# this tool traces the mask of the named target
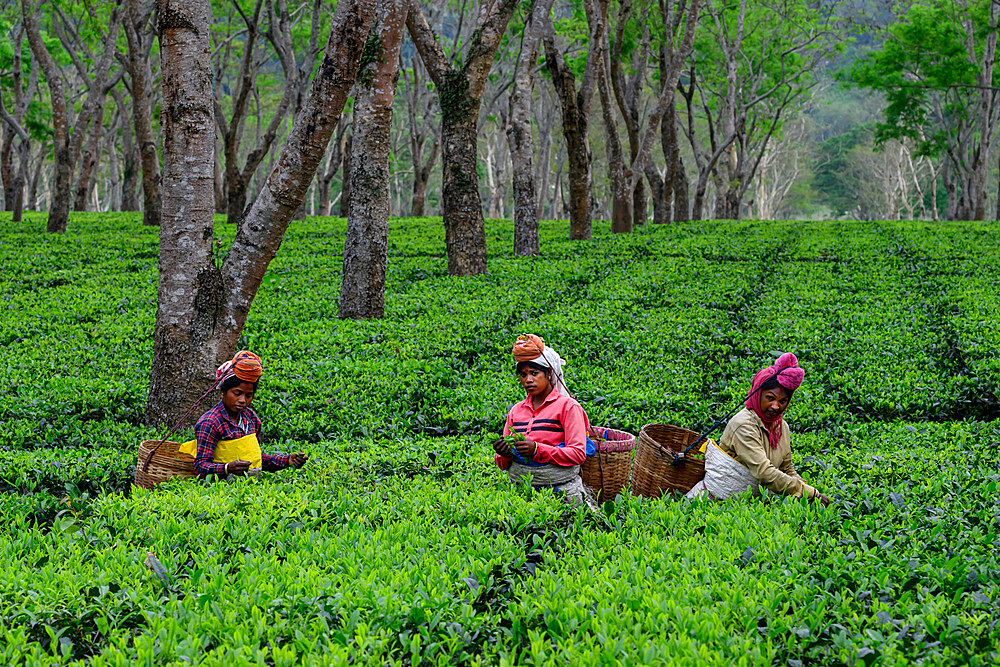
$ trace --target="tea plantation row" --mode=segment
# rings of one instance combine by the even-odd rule
[[[7,664],[715,664],[994,664],[1000,657],[1000,500],[1000,375],[996,223],[706,222],[646,229],[614,238],[600,228],[592,242],[567,242],[565,223],[543,223],[541,258],[513,258],[510,223],[489,223],[490,272],[471,280],[447,277],[440,219],[394,220],[384,321],[360,323],[336,319],[345,221],[319,218],[293,224],[254,304],[242,344],[263,355],[266,372],[255,404],[264,420],[268,451],[310,451],[308,468],[235,484],[175,483],[152,493],[130,487],[136,445],[157,432],[141,427],[155,316],[157,237],[135,214],[78,215],[65,236],[46,236],[42,216],[16,225],[0,218],[0,553],[0,662]],[[633,431],[654,420],[700,429],[738,401],[753,372],[782,351],[795,351],[807,374],[790,410],[797,467],[810,482],[840,501],[827,509],[795,502],[700,504],[622,496],[597,516],[570,509],[552,494],[511,487],[493,466],[488,441],[520,395],[508,351],[517,333],[538,332],[567,359],[567,380],[595,423]]]

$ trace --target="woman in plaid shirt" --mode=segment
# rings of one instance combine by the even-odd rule
[[[200,476],[216,475],[221,476],[250,474],[257,475],[261,470],[276,471],[289,467],[301,468],[309,457],[300,451],[290,455],[269,455],[260,451],[261,420],[250,406],[262,374],[262,364],[259,356],[247,351],[239,351],[233,360],[225,363],[216,371],[216,378],[221,394],[221,400],[201,417],[195,426],[196,440],[181,447],[181,451],[186,451],[195,457],[194,468]]]

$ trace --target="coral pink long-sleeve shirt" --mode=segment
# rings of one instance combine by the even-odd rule
[[[546,397],[537,410],[533,409],[531,396],[513,406],[507,416],[503,432],[505,437],[514,432],[522,433],[525,438],[537,444],[537,451],[532,462],[568,466],[581,465],[586,459],[586,441],[590,426],[589,420],[584,410],[576,400],[553,390]],[[496,454],[494,459],[501,470],[508,470],[513,459]]]

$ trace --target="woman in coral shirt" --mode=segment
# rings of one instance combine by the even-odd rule
[[[580,479],[580,467],[588,455],[594,453],[594,445],[589,439],[590,423],[584,410],[569,393],[564,380],[562,358],[537,335],[521,335],[515,344],[512,353],[517,364],[516,370],[527,397],[513,406],[507,416],[503,432],[505,439],[494,441],[495,459],[499,468],[507,471],[511,481],[517,483],[527,476],[534,487],[551,487],[566,494],[567,499],[574,503],[583,502],[595,507],[591,495]],[[508,437],[516,432],[525,439],[512,444]]]

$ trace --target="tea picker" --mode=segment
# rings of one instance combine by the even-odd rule
[[[245,350],[236,353],[233,359],[222,364],[216,371],[214,383],[159,442],[145,441],[140,444],[135,475],[135,485],[152,488],[169,477],[187,477],[215,475],[221,478],[246,475],[259,476],[261,471],[277,471],[289,467],[301,468],[309,458],[303,453],[270,455],[262,452],[259,441],[261,420],[250,406],[263,373],[262,361],[257,355]],[[167,440],[212,391],[220,391],[220,401],[200,418],[195,427],[196,439],[181,444]]]
[[[679,492],[690,498],[705,497],[721,500],[749,491],[758,497],[766,490],[776,494],[810,498],[828,504],[829,499],[804,481],[795,469],[792,459],[789,428],[783,417],[794,392],[802,383],[804,375],[794,354],[781,354],[772,366],[762,369],[755,375],[744,403],[717,421],[702,435],[670,425],[650,424],[643,427],[633,469],[633,494],[656,497],[666,490]],[[724,430],[717,443],[709,437],[723,426]]]
[[[514,405],[507,415],[502,438],[494,442],[495,462],[500,469],[506,471],[511,482],[518,485],[522,479],[528,479],[534,487],[547,487],[563,492],[570,503],[583,503],[596,510],[594,498],[581,479],[580,468],[594,444],[589,440],[590,422],[583,408],[569,393],[563,374],[564,360],[537,335],[520,335],[511,349],[521,385],[526,394],[525,399]],[[508,438],[519,433],[525,440],[512,441]]]

